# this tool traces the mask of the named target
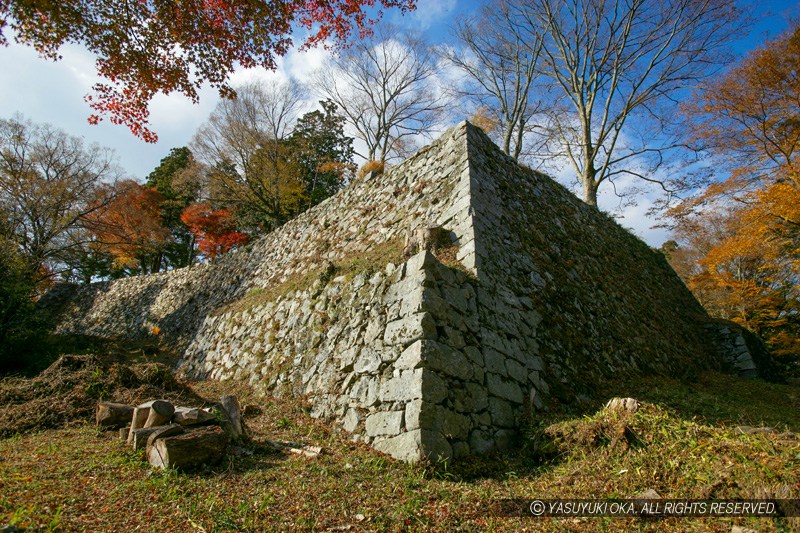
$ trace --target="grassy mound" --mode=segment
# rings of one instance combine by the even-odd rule
[[[79,422],[92,421],[97,401],[107,400],[136,404],[152,399],[162,398],[182,403],[201,401],[191,390],[176,380],[168,367],[160,363],[139,363],[131,365],[120,363],[108,363],[93,355],[64,355],[37,376],[32,378],[13,377],[0,380],[0,438],[32,430],[62,427]]]

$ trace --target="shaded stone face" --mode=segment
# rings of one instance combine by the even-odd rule
[[[498,150],[482,132],[463,122],[413,157],[382,175],[358,182],[249,246],[207,265],[55,292],[42,305],[62,310],[55,331],[119,338],[143,338],[159,327],[161,336],[185,353],[178,370],[189,377],[240,380],[269,393],[307,394],[314,416],[333,418],[356,437],[395,457],[409,461],[458,457],[512,444],[522,418],[552,402],[572,402],[591,397],[596,385],[627,373],[647,372],[679,375],[687,370],[717,366],[720,358],[709,341],[705,314],[661,256],[604,215],[585,205],[547,176],[522,169]],[[432,248],[405,257],[410,235],[420,234],[420,227]],[[734,360],[749,368],[742,343],[733,340]]]

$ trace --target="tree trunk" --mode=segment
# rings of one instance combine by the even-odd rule
[[[96,424],[103,427],[124,427],[130,425],[134,409],[131,405],[109,402],[101,402],[97,404],[96,413]]]
[[[161,438],[155,441],[152,446],[148,447],[148,459],[151,465],[157,468],[170,468],[191,469],[206,465],[217,464],[223,457],[228,441],[228,436],[219,426],[209,426],[176,436]]]
[[[593,177],[583,176],[582,175],[581,179],[583,187],[583,201],[587,204],[593,207],[598,208],[597,199],[598,185],[594,181]]]

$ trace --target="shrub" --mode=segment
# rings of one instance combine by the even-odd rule
[[[357,175],[357,179],[360,180],[364,178],[368,173],[373,172],[380,175],[384,173],[385,169],[385,163],[382,161],[377,161],[373,160],[365,163],[359,170]]]

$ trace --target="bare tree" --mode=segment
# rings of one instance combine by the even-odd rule
[[[523,154],[525,137],[535,125],[530,121],[539,110],[539,102],[532,93],[532,86],[537,78],[536,67],[541,48],[541,35],[529,35],[529,29],[523,24],[514,24],[507,0],[498,0],[482,7],[477,17],[468,18],[458,22],[454,33],[460,46],[446,49],[444,53],[446,59],[466,74],[467,80],[457,91],[459,95],[475,102],[479,108],[488,111],[488,118],[498,126],[499,139],[503,151],[518,161]]]
[[[242,216],[242,220],[266,230],[282,223],[291,210],[291,198],[296,188],[290,187],[287,179],[289,162],[283,141],[290,133],[295,123],[304,100],[303,88],[292,81],[279,84],[251,83],[237,89],[237,98],[221,100],[207,121],[196,132],[191,144],[192,151],[207,167],[208,193],[215,202],[235,208]]]
[[[583,188],[583,200],[596,207],[598,188],[603,183],[623,174],[660,184],[666,191],[669,185],[653,176],[666,150],[679,146],[666,135],[676,100],[699,80],[715,73],[738,30],[739,13],[733,0],[509,0],[508,27],[541,43],[542,49],[537,69],[552,85],[553,100],[543,108],[551,156],[567,158]]]
[[[335,103],[357,135],[367,145],[367,154],[360,154],[368,160],[384,161],[392,157],[406,155],[414,136],[428,132],[440,117],[447,100],[437,85],[437,57],[432,48],[418,37],[398,33],[390,25],[378,27],[371,37],[358,42],[334,58],[330,64],[316,73],[313,84],[319,96]]]
[[[113,152],[95,145],[85,146],[81,139],[67,134],[48,125],[37,125],[18,117],[0,121],[0,215],[6,220],[10,236],[28,259],[30,269],[43,279],[59,272],[66,257],[85,244],[87,239],[84,227],[87,216],[104,203],[97,195],[101,183],[115,181],[121,173],[113,159]]]

